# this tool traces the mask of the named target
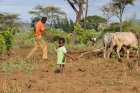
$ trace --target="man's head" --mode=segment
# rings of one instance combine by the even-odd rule
[[[42,17],[41,22],[45,24],[47,20],[47,17]]]

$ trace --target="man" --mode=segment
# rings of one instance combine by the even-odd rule
[[[44,40],[42,38],[42,32],[44,32],[45,28],[45,26],[44,26],[47,20],[47,17],[42,17],[42,19],[37,22],[35,26],[35,38],[36,42],[34,47],[28,55],[27,58],[30,58],[38,48],[39,47],[42,49],[43,53],[42,59],[48,59],[48,52],[47,47]]]

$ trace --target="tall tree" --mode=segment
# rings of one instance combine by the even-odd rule
[[[100,24],[103,24],[107,22],[107,20],[103,17],[95,15],[96,16],[88,16],[86,17],[86,21],[85,28],[88,29],[96,29],[94,30],[98,31],[98,28]],[[83,20],[85,19],[81,20],[81,23],[85,21]]]
[[[115,15],[117,16],[120,22],[120,31],[122,31],[122,30],[123,22],[122,24],[123,19],[122,21],[123,15],[124,13],[127,5],[133,5],[135,0],[113,0],[112,5],[113,3]]]
[[[89,1],[90,0],[86,0],[86,8],[85,12],[84,25],[84,29],[86,26],[86,19],[88,14],[88,10],[89,4],[88,5]]]
[[[85,16],[84,11],[86,3],[87,0],[67,0],[67,1],[71,7],[72,7],[76,14],[76,23],[79,23],[83,16],[84,17]]]
[[[0,23],[0,29],[5,30],[3,29],[7,29],[7,27],[18,27],[16,26],[20,24],[18,24],[18,19],[19,19],[17,14],[1,13],[0,14],[0,21],[1,25]]]
[[[110,20],[114,15],[113,9],[114,11],[113,7],[114,8],[112,4],[113,3],[109,3],[105,5],[101,8],[101,12],[102,11],[104,16],[105,16],[107,20],[107,24],[109,24]]]
[[[67,15],[65,15],[67,14],[58,7],[52,6],[43,6],[45,7],[39,5],[35,7],[34,10],[30,11],[29,13],[33,15],[35,19],[36,18],[43,16],[47,16],[48,18],[49,25],[52,27],[54,24],[57,24],[59,20],[57,19],[65,19]]]

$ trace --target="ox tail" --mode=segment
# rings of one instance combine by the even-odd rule
[[[140,32],[138,36],[137,34],[138,44],[138,59],[140,59],[140,36],[139,38],[140,34]]]
[[[134,33],[138,41],[138,45],[137,54],[139,60],[140,58],[140,33],[137,33],[136,31],[132,32]]]

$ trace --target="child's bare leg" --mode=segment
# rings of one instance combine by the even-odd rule
[[[64,70],[64,63],[62,66],[63,72]]]
[[[62,65],[60,63],[60,71],[62,74]]]
[[[60,66],[60,72],[63,73],[64,67],[64,65],[62,63]]]

